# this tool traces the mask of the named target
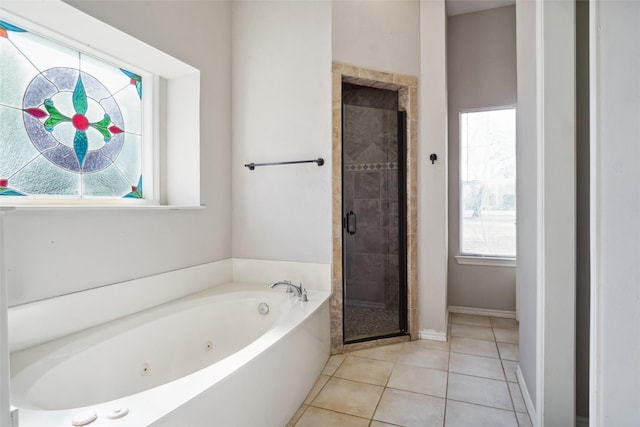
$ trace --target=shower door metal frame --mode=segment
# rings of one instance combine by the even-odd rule
[[[409,318],[407,299],[408,295],[407,258],[407,197],[407,175],[406,171],[407,159],[407,115],[405,111],[398,111],[398,177],[397,181],[398,185],[398,211],[399,221],[398,225],[399,241],[399,297],[400,327],[401,335],[405,335],[409,333],[408,324],[408,316]]]
[[[346,336],[344,314],[347,296],[347,272],[346,243],[345,238],[348,231],[349,215],[344,208],[343,198],[344,194],[344,157],[341,155],[341,182],[340,201],[343,221],[342,222],[342,308],[343,312],[342,330],[343,344],[347,345],[388,338],[400,337],[409,335],[408,321],[409,317],[407,299],[408,291],[407,268],[407,177],[406,169],[407,161],[407,128],[408,124],[406,111],[397,110],[397,155],[398,175],[397,179],[398,203],[398,242],[399,246],[398,255],[399,259],[398,266],[399,285],[398,304],[398,332],[369,336],[351,340],[347,340]],[[341,99],[342,135],[341,149],[344,150],[344,103]],[[365,87],[371,86],[357,85]]]

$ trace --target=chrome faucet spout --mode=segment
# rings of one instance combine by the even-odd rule
[[[290,291],[294,292],[297,296],[301,296],[302,294],[302,290],[301,286],[294,285],[294,284],[289,281],[279,281],[269,285],[270,288],[274,288],[277,286],[286,286],[288,287],[288,291]]]
[[[270,284],[268,288],[274,288],[277,286],[287,286],[287,292],[293,292],[296,296],[300,298],[301,301],[308,301],[307,296],[307,291],[302,286],[302,284],[296,285],[287,280],[283,280]]]

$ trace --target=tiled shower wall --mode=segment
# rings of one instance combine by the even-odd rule
[[[346,212],[353,210],[357,217],[357,233],[345,239],[347,266],[345,273],[347,280],[346,294],[347,303],[372,307],[398,310],[399,282],[398,175],[398,92],[344,83],[343,88],[344,116],[343,133],[343,206]]]

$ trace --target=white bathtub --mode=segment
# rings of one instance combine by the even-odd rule
[[[329,291],[309,291],[309,302],[300,302],[281,287],[272,290],[264,286],[228,283],[194,295],[40,345],[12,353],[11,358],[12,405],[18,407],[20,426],[68,426],[83,413],[97,413],[97,419],[89,425],[93,427],[102,426],[284,426],[301,403],[320,372],[329,355]],[[267,315],[259,314],[259,303],[267,303],[270,309]],[[108,418],[127,411],[127,415],[117,419]]]

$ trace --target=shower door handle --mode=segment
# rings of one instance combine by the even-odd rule
[[[356,214],[352,211],[350,211],[346,216],[346,229],[349,234],[352,235],[356,234],[356,223],[357,219]]]

